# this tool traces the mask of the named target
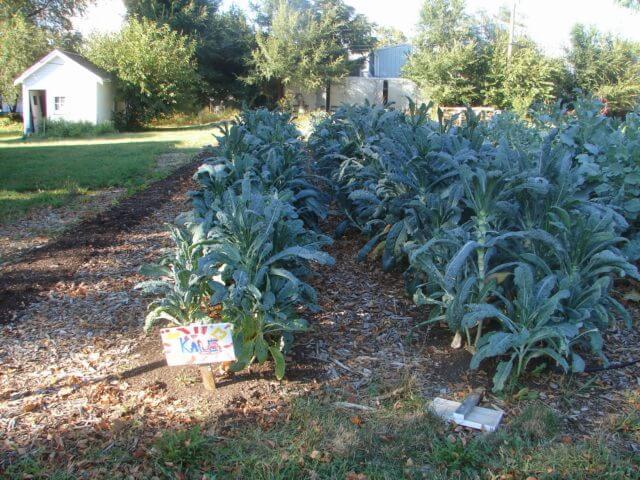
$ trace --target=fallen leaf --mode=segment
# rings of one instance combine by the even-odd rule
[[[359,416],[355,416],[350,418],[351,423],[357,426],[361,426],[364,423],[361,417]]]
[[[345,480],[367,480],[367,476],[361,473],[352,472],[348,472],[346,477]]]
[[[35,402],[30,402],[25,404],[23,407],[23,412],[27,413],[35,410],[41,406],[42,402],[40,401],[33,401]]]

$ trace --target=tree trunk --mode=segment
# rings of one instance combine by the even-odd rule
[[[329,79],[326,83],[326,95],[325,108],[327,113],[330,113],[331,109],[331,82]]]

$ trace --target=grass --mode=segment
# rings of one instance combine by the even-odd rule
[[[166,433],[156,441],[153,451],[157,474],[164,478],[245,478],[261,480],[317,478],[321,479],[450,479],[510,478],[565,479],[617,479],[640,478],[639,457],[630,453],[616,452],[604,442],[595,440],[566,444],[557,436],[559,420],[552,411],[540,404],[534,404],[513,421],[511,426],[493,434],[480,434],[472,438],[460,436],[425,410],[423,402],[415,396],[409,395],[399,401],[384,406],[373,413],[359,414],[337,410],[331,404],[308,398],[295,401],[288,416],[274,424],[261,426],[256,421],[241,427],[223,440],[207,437],[198,429]]]
[[[481,434],[472,438],[459,436],[446,425],[426,411],[423,402],[415,396],[409,395],[399,401],[384,406],[373,413],[361,414],[336,410],[332,405],[313,399],[296,400],[288,417],[272,425],[247,424],[222,441],[206,437],[199,429],[167,433],[158,439],[153,450],[157,473],[167,479],[182,476],[186,478],[249,478],[258,480],[315,478],[322,479],[449,479],[509,478],[566,479],[623,479],[640,477],[639,457],[629,453],[615,452],[604,443],[594,440],[569,444],[563,443],[557,436],[560,421],[552,411],[540,404],[530,406],[506,428],[494,434]]]
[[[156,129],[144,132],[111,134],[95,138],[68,140],[41,140],[33,139],[23,140],[19,132],[11,125],[0,128],[0,222],[20,217],[32,208],[46,206],[58,207],[67,203],[76,196],[111,187],[122,187],[133,190],[167,174],[167,169],[158,167],[156,160],[159,155],[166,153],[191,155],[197,152],[202,145],[212,143],[213,128],[208,126]]]
[[[290,407],[279,413],[265,413],[240,421],[231,431],[215,432],[198,427],[168,431],[156,437],[152,444],[145,447],[146,454],[140,458],[118,444],[108,451],[102,449],[90,463],[107,466],[112,478],[127,478],[125,471],[144,471],[147,478],[195,480],[241,479],[264,480],[320,479],[372,480],[397,479],[478,479],[605,480],[640,478],[640,457],[610,442],[599,433],[586,440],[566,441],[566,435],[561,435],[561,420],[551,409],[535,401],[494,434],[460,434],[429,413],[422,398],[409,391],[401,397],[389,401],[370,412],[346,411],[335,408],[332,397],[325,393],[293,400]],[[8,467],[0,478],[51,478],[51,471],[61,479],[89,478],[76,471],[67,472],[48,464],[46,452],[38,457],[23,458]]]

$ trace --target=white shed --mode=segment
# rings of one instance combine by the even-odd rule
[[[64,120],[72,122],[86,122],[98,124],[112,119],[115,106],[113,81],[109,73],[99,68],[80,55],[55,49],[28,69],[14,81],[14,85],[22,84],[22,105],[25,134],[36,131],[40,128],[44,119],[53,120]]]

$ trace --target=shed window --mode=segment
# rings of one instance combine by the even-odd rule
[[[55,97],[54,98],[54,109],[55,111],[59,111],[63,110],[65,105],[66,97],[61,96],[57,96]]]

